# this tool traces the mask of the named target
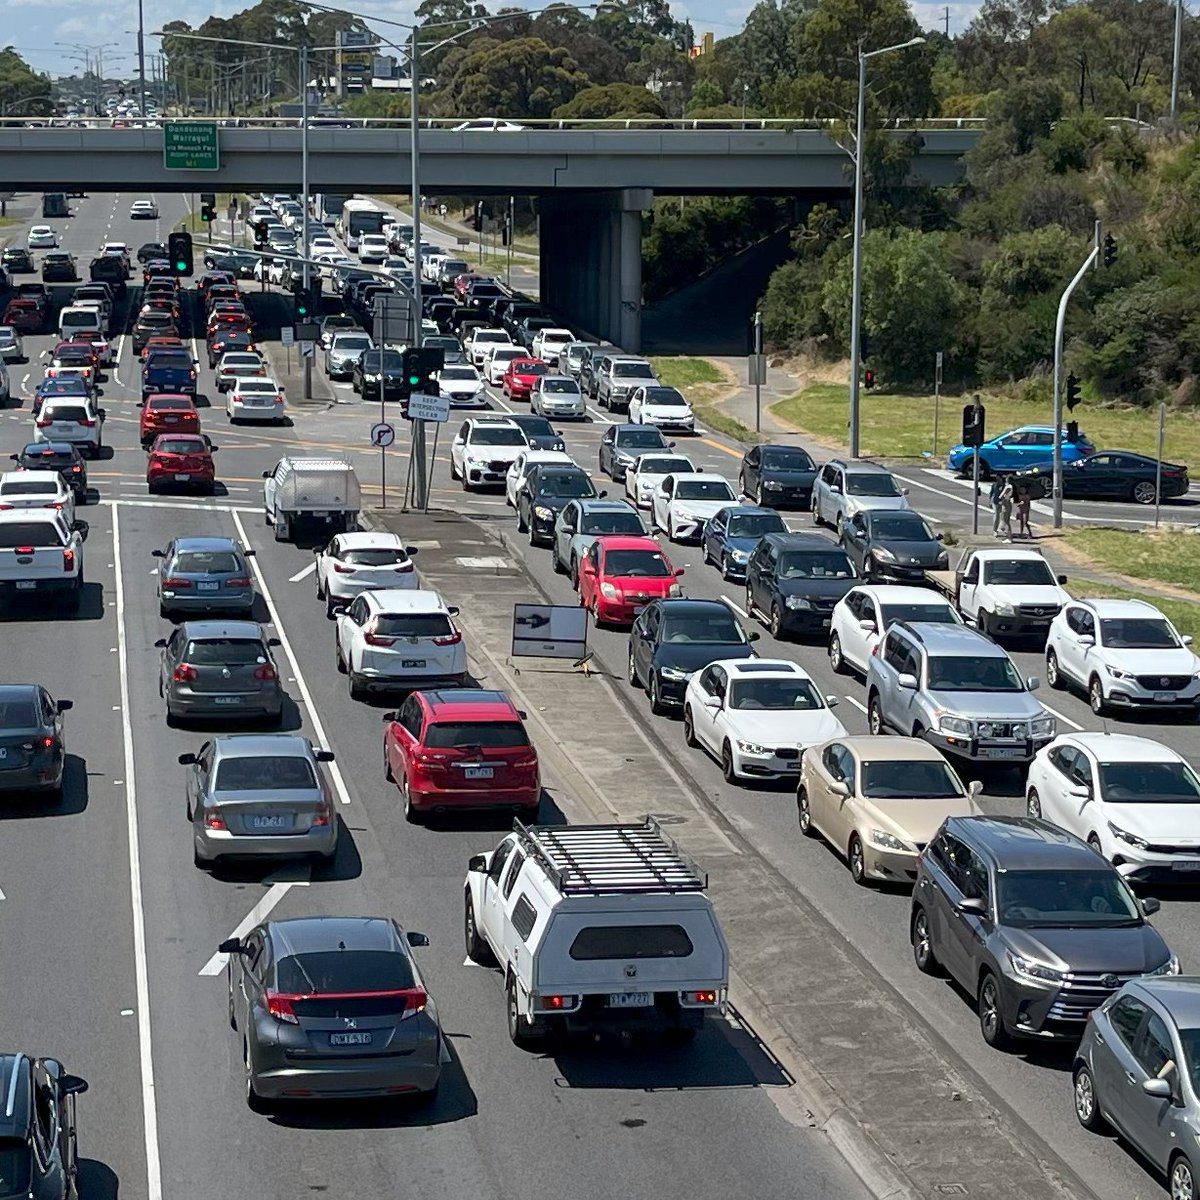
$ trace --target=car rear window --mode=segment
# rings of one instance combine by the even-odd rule
[[[345,551],[342,556],[342,561],[350,565],[363,566],[395,566],[407,561],[407,555],[398,549],[380,548],[364,548]]]
[[[183,551],[176,555],[171,568],[172,573],[229,573],[237,571],[242,568],[238,558],[234,553],[227,551]]]
[[[87,409],[82,406],[68,405],[46,405],[45,417],[54,421],[73,421],[78,422],[88,419]]]
[[[30,481],[22,482],[19,478],[11,480],[0,482],[0,494],[39,495],[56,495],[59,490],[59,483],[55,481]]]
[[[453,631],[449,617],[443,613],[417,613],[399,615],[379,614],[374,621],[374,633],[386,637],[442,637],[450,635]]]
[[[679,925],[631,925],[627,926],[591,926],[580,930],[569,949],[570,956],[575,960],[682,958],[690,956],[693,951],[693,945],[685,930]]]
[[[205,666],[243,666],[267,662],[266,650],[261,641],[250,639],[223,638],[190,639],[184,658],[189,664]]]
[[[202,440],[195,438],[168,439],[164,438],[155,443],[154,450],[161,453],[180,454],[201,454],[207,450],[207,445]]]
[[[26,698],[14,698],[0,701],[0,729],[15,730],[33,729],[41,726],[33,700]]]
[[[0,1142],[0,1198],[21,1197],[28,1195],[31,1184],[31,1160],[29,1148],[22,1140],[11,1138],[2,1138]]]
[[[175,398],[162,397],[149,400],[146,405],[147,409],[154,411],[189,412],[193,411],[194,406],[188,401]]]
[[[0,549],[10,549],[27,546],[36,548],[43,547],[61,547],[62,543],[56,523],[51,521],[41,522],[29,521],[0,525]]]
[[[441,721],[428,725],[423,740],[429,748],[486,748],[524,747],[530,744],[526,731],[520,721],[493,721],[481,722]]]
[[[401,951],[339,949],[330,951],[305,952],[281,958],[276,965],[276,985],[281,992],[296,994],[373,992],[411,988],[414,983],[412,968],[406,956]]]
[[[313,789],[317,784],[311,765],[305,757],[292,755],[286,756],[271,755],[236,758],[221,758],[218,763],[215,787],[220,790]]]

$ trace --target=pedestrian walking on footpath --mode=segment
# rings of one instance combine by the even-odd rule
[[[1017,491],[1015,506],[1018,528],[1018,537],[1032,539],[1033,535],[1030,525],[1031,496],[1029,487],[1023,484]]]
[[[1012,519],[1014,496],[1014,489],[1011,480],[1004,480],[999,493],[997,507],[997,534],[1007,542],[1012,542]]]
[[[1004,482],[1000,476],[996,476],[993,480],[989,494],[989,504],[993,511],[993,536],[1000,536],[1000,497]]]

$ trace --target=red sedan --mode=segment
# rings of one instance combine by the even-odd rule
[[[503,394],[509,399],[529,401],[533,385],[539,377],[551,374],[550,364],[538,359],[529,358],[525,359],[514,359],[508,366],[503,376],[502,383]]]
[[[143,448],[148,448],[160,434],[200,434],[200,420],[193,399],[188,395],[155,393],[148,396],[142,405],[139,434]]]
[[[44,310],[34,300],[14,299],[7,304],[0,323],[12,327],[22,333],[41,333],[47,324]]]
[[[207,437],[199,434],[170,434],[158,434],[151,447],[147,463],[146,479],[148,490],[151,494],[166,488],[183,488],[200,487],[211,495],[215,490],[215,467],[212,455],[219,448],[210,444]]]
[[[651,537],[610,535],[596,538],[580,562],[578,578],[580,604],[591,612],[597,625],[608,623],[631,625],[646,604],[655,599],[682,596],[682,590],[676,579],[684,574],[684,568],[674,568],[656,541]]]
[[[530,741],[521,714],[503,692],[470,689],[412,692],[398,713],[391,713],[384,730],[385,771],[388,779],[395,782],[403,798],[406,820],[415,821],[429,811],[510,808],[528,820],[536,817],[540,795],[540,773],[537,753]]]

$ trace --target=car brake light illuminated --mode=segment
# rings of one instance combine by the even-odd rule
[[[256,668],[253,673],[253,677],[258,680],[274,680],[278,678],[278,674],[275,668],[270,664],[262,664]]]
[[[225,587],[230,588],[245,589],[251,587],[251,581],[249,577],[233,577],[225,581]]]
[[[195,667],[189,664],[184,663],[175,667],[172,676],[173,682],[195,682],[198,678],[198,673]]]
[[[63,548],[63,568],[64,572],[69,572],[73,570],[75,565],[75,551],[70,548]]]
[[[161,582],[164,589],[178,590],[191,589],[192,583],[190,580],[182,578],[168,577]]]
[[[373,630],[364,631],[364,640],[368,645],[377,646],[390,647],[394,644],[395,638],[380,635]]]
[[[335,572],[341,574],[351,574],[355,573],[355,567],[352,566],[335,563],[334,568]]]
[[[684,993],[685,1002],[692,1004],[716,1005],[717,1001],[717,993],[713,990],[699,990]]]

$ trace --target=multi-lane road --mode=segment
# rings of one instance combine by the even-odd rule
[[[287,430],[229,429],[206,367],[201,388],[216,404],[201,416],[216,443],[224,495],[209,499],[147,499],[136,433],[137,373],[127,338],[105,388],[110,455],[94,465],[86,554],[89,595],[78,620],[34,613],[5,613],[3,679],[39,681],[76,705],[68,720],[69,777],[62,805],[6,804],[0,850],[0,917],[5,954],[0,1046],[56,1054],[93,1084],[80,1104],[85,1196],[159,1197],[395,1193],[497,1197],[515,1193],[671,1198],[748,1191],[763,1197],[858,1197],[862,1187],[822,1138],[795,1120],[781,1087],[717,1087],[709,1065],[744,1052],[713,1028],[690,1051],[661,1060],[582,1050],[547,1058],[516,1052],[505,1036],[499,983],[488,972],[463,966],[459,897],[466,858],[496,840],[496,830],[407,827],[379,768],[379,710],[351,703],[333,665],[332,632],[313,596],[309,554],[265,537],[259,501],[262,471],[287,449],[340,449],[352,455],[369,496],[378,497],[378,452],[366,446],[376,405],[297,406]],[[203,733],[167,729],[157,692],[155,640],[165,632],[154,596],[151,549],[184,533],[236,535],[255,547],[262,620],[274,625],[292,707],[286,721],[337,753],[345,837],[331,869],[208,874],[192,868],[177,755],[200,745]],[[448,1073],[432,1110],[355,1106],[254,1117],[242,1097],[238,1046],[228,1028],[217,942],[267,910],[282,916],[314,912],[385,912],[432,936],[423,960],[448,1032]],[[948,985],[916,974],[907,945],[905,896],[853,887],[843,864],[821,844],[801,840],[788,791],[729,787],[702,752],[686,750],[677,721],[650,716],[640,693],[629,693],[648,729],[704,796],[861,951],[945,1040],[1107,1200],[1160,1195],[1159,1185],[1119,1145],[1080,1132],[1071,1111],[1067,1056],[1039,1051],[1006,1056],[985,1051],[970,1006]],[[129,196],[92,195],[61,226],[65,244],[85,263],[102,240],[159,241],[184,210],[180,198],[160,196],[161,223],[128,221]],[[557,602],[572,603],[570,585],[520,539],[500,495],[466,495],[450,483],[443,439],[431,497],[507,532],[509,554],[525,563],[535,587]],[[763,629],[759,652],[796,658],[841,705],[838,713],[853,733],[865,731],[862,684],[830,673],[823,646],[775,643]],[[970,491],[928,471],[905,472],[916,507],[961,529],[970,516]],[[1189,970],[1200,964],[1200,940],[1189,895],[1167,896],[1156,922]],[[741,608],[741,588],[723,583],[693,549],[671,549],[691,596],[724,596]],[[679,442],[698,464],[736,479],[739,449],[705,433]],[[561,427],[569,452],[594,474],[606,415]],[[591,638],[600,666],[617,678],[624,672],[625,635],[599,630]],[[1080,698],[1043,693],[1065,729],[1100,727]],[[32,436],[28,406],[0,415],[0,453],[8,454]],[[986,806],[994,812],[1021,811],[1019,780],[1002,776],[987,780]],[[1195,759],[1200,743],[1195,726],[1138,724]],[[48,338],[27,338],[31,363],[14,369],[14,391],[32,391]],[[1038,655],[1017,652],[1022,673],[1042,673]],[[389,459],[389,478],[404,478],[403,451]],[[1112,506],[1111,519],[1140,519],[1128,506]],[[1080,517],[1105,515],[1098,507],[1068,505]]]

